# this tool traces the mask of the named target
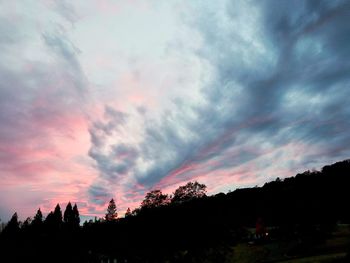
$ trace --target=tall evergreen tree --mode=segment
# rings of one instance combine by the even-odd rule
[[[19,226],[18,217],[17,213],[15,212],[6,226],[3,231],[4,234],[12,235],[17,234],[19,230]]]
[[[28,229],[31,225],[32,223],[32,219],[31,217],[27,217],[25,221],[23,223],[21,227],[22,230]]]
[[[54,221],[54,215],[52,211],[50,211],[50,212],[47,216],[45,220],[45,223],[48,224],[52,224]]]
[[[65,224],[68,225],[72,225],[74,221],[73,209],[71,204],[70,201],[67,205],[65,210],[64,213],[63,219]]]
[[[116,211],[117,211],[116,206],[114,199],[110,199],[112,200],[110,201],[107,209],[107,213],[105,217],[106,221],[112,221],[116,219],[117,219],[117,215],[118,215]]]
[[[79,226],[80,222],[80,217],[78,209],[76,202],[73,208],[73,225],[77,227]]]
[[[57,204],[53,213],[53,217],[54,227],[56,228],[60,228],[62,224],[63,221],[61,220],[63,219],[62,216],[62,212],[60,207],[59,204]]]
[[[36,216],[35,214],[34,218],[32,222],[32,225],[41,225],[43,222],[43,216],[41,211],[40,208],[37,211]]]

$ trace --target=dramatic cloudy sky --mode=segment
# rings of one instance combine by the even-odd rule
[[[210,194],[240,187],[259,185],[278,176],[282,178],[310,169],[350,157],[350,1],[230,0],[205,1],[157,0],[79,0],[75,1],[47,0],[0,1],[0,218],[6,222],[15,210],[23,218],[33,215],[39,206],[47,214],[58,201],[63,207],[68,201],[77,202],[83,216],[103,216],[107,202],[112,197],[116,199],[119,211],[122,215],[127,207],[136,208],[147,191],[158,188],[169,194],[178,186],[192,180],[197,180],[207,185]]]

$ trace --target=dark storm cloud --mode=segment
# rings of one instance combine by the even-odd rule
[[[205,163],[212,158],[217,160],[216,164],[205,168],[205,173],[214,172],[223,168],[236,167],[263,154],[259,144],[267,141],[274,147],[285,145],[292,141],[321,146],[317,156],[307,152],[302,153],[304,163],[334,160],[349,157],[349,151],[346,146],[349,142],[350,117],[347,102],[350,92],[349,86],[350,70],[350,5],[348,1],[270,1],[258,2],[262,20],[255,26],[259,26],[257,39],[244,40],[244,32],[240,35],[234,26],[223,29],[219,19],[202,14],[205,24],[198,24],[204,38],[205,48],[200,52],[216,69],[216,77],[208,86],[204,87],[203,92],[206,102],[204,106],[193,106],[191,109],[196,116],[196,120],[187,120],[187,114],[178,109],[180,117],[176,125],[165,121],[158,127],[150,127],[146,133],[143,155],[154,158],[163,153],[174,152],[173,158],[159,163],[140,177],[140,183],[153,184],[183,164],[196,164]],[[246,14],[236,0],[226,5],[226,19],[233,21]],[[189,142],[175,135],[182,124],[197,135]],[[259,45],[254,45],[254,40],[268,50],[267,55],[259,53]],[[234,158],[226,153],[230,147],[236,152]],[[255,148],[254,152],[245,151],[244,148]],[[245,52],[249,52],[247,59],[243,58]],[[258,144],[250,145],[256,139]]]
[[[224,9],[213,13],[210,6],[197,14],[194,25],[202,36],[204,45],[196,54],[213,68],[213,78],[201,90],[203,102],[195,104],[185,100],[176,99],[158,120],[151,119],[144,113],[144,127],[143,140],[136,146],[133,162],[126,164],[128,172],[133,174],[139,183],[151,188],[169,175],[175,175],[178,182],[205,175],[211,177],[215,186],[215,172],[227,171],[227,176],[235,176],[235,171],[249,172],[245,177],[257,176],[256,183],[263,182],[267,178],[258,178],[265,169],[283,166],[293,172],[299,169],[317,168],[327,163],[349,157],[350,151],[347,146],[350,142],[350,108],[347,103],[350,93],[350,2],[343,1],[227,1]],[[112,158],[115,152],[94,159],[103,164],[100,170],[110,178],[115,173],[123,174],[124,167],[117,168],[117,163]],[[297,151],[299,158],[288,157],[288,161],[280,159],[290,152]],[[137,159],[151,164],[146,168],[135,165]],[[259,170],[243,167],[246,163],[253,163]],[[96,140],[95,144],[100,149],[102,144]],[[111,146],[115,149],[121,146],[117,143]],[[114,125],[108,132],[115,130]]]

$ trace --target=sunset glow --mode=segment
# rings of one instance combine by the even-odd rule
[[[160,189],[169,195],[179,186],[195,180],[206,185],[209,195],[249,186],[260,185],[277,177],[284,178],[309,169],[318,169],[327,164],[350,157],[350,61],[344,58],[350,56],[350,9],[348,1],[328,1],[324,4],[308,1],[152,1],[93,1],[18,0],[0,2],[0,80],[0,218],[4,223],[16,210],[22,220],[31,215],[40,207],[45,215],[57,204],[77,203],[82,219],[104,216],[109,200],[114,198],[119,216],[123,215],[127,208],[137,209],[148,190]]]

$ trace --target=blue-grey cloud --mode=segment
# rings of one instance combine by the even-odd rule
[[[137,158],[153,164],[145,168],[131,165],[131,171],[139,182],[148,186],[152,186],[179,168],[191,164],[195,167],[179,174],[179,180],[186,180],[202,173],[215,178],[215,172],[225,169],[233,171],[248,162],[255,162],[263,172],[266,167],[277,165],[280,160],[281,152],[269,157],[268,153],[279,147],[288,147],[292,145],[303,147],[297,160],[290,156],[291,161],[280,164],[290,170],[305,169],[349,157],[350,151],[347,146],[350,141],[350,111],[347,100],[350,94],[350,62],[350,10],[348,1],[223,1],[224,5],[204,7],[200,5],[198,14],[192,20],[192,26],[197,29],[203,39],[204,44],[195,54],[211,66],[213,78],[201,88],[202,102],[196,103],[178,98],[158,120],[145,116],[143,139],[137,146]],[[260,178],[256,182],[263,182],[265,178]]]
[[[88,190],[89,194],[91,197],[91,202],[100,205],[104,205],[107,201],[112,195],[108,190],[108,189],[99,185],[92,185]]]
[[[67,124],[67,116],[77,121],[76,116],[81,116],[87,90],[86,79],[78,59],[79,53],[70,40],[64,26],[65,20],[55,18],[56,13],[43,3],[35,2],[18,3],[10,2],[0,2],[0,47],[2,51],[0,56],[0,182],[1,191],[11,191],[15,193],[24,182],[32,182],[39,184],[44,176],[49,181],[54,170],[61,172],[69,168],[63,166],[66,156],[59,155],[63,151],[57,143],[57,138],[73,138],[75,133],[72,120]],[[36,207],[39,202],[44,203],[44,198],[53,198],[43,190],[37,194],[31,189],[36,187],[28,184],[26,192],[20,195],[28,194],[28,200]],[[15,207],[11,207],[11,201],[8,197],[2,204],[8,209],[7,213],[11,213]],[[17,203],[27,207],[25,200],[19,201]],[[37,199],[33,200],[29,198],[34,192]]]

